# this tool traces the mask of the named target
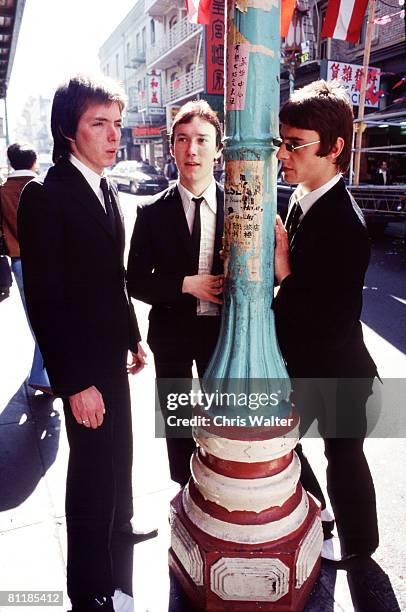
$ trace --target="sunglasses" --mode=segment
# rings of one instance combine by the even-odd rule
[[[320,143],[320,140],[315,141],[297,146],[290,143],[285,142],[283,139],[279,138],[274,138],[273,137],[272,142],[275,147],[280,148],[283,144],[288,152],[293,152],[296,150],[315,144]]]

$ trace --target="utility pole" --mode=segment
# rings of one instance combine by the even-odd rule
[[[359,185],[360,165],[361,150],[362,144],[362,139],[364,128],[364,124],[362,120],[364,117],[364,113],[368,75],[368,70],[370,58],[371,45],[375,14],[376,0],[369,0],[369,9],[364,53],[363,74],[362,74],[358,117],[359,121],[356,136],[356,140],[354,162],[354,185]]]
[[[291,384],[277,343],[272,303],[274,284],[274,230],[277,202],[276,182],[277,162],[272,138],[279,136],[280,13],[278,3],[273,0],[230,0],[227,4],[225,120],[226,126],[224,155],[226,160],[224,249],[225,253],[225,287],[220,338],[202,382],[204,393],[217,398],[203,414],[193,433],[198,446],[191,460],[192,479],[171,503],[172,544],[169,554],[170,566],[193,602],[206,611],[252,610],[293,612],[302,609],[318,576],[323,538],[319,513],[315,503],[299,483],[300,463],[294,449],[298,439],[298,419],[290,403]],[[250,404],[250,398],[262,397],[261,405]]]

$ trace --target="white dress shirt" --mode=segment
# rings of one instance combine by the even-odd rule
[[[216,183],[213,177],[212,181],[203,193],[199,196],[204,198],[200,205],[201,227],[201,232],[199,262],[198,274],[211,274],[213,259],[215,237],[217,208],[216,187]],[[195,204],[191,199],[197,197],[189,191],[178,181],[178,187],[190,233],[192,233],[195,211]],[[218,305],[209,301],[197,300],[197,315],[214,316],[219,314],[219,310]]]
[[[10,173],[7,178],[11,178],[26,177],[28,176],[33,178],[38,177],[37,173],[31,170],[27,169],[22,169],[18,170],[15,170]]]
[[[327,182],[320,187],[308,193],[303,194],[300,183],[290,197],[288,215],[289,215],[294,204],[298,202],[303,212],[299,219],[301,223],[304,216],[310,209],[316,201],[326,193],[340,180],[342,175],[338,173]]]
[[[104,197],[100,186],[100,182],[103,175],[100,175],[91,169],[78,159],[72,154],[69,155],[69,160],[82,174],[92,189],[99,200],[105,212],[106,210],[104,201]]]

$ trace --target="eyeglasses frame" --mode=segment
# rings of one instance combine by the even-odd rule
[[[322,142],[319,140],[315,141],[296,146],[291,144],[292,143],[287,143],[282,139],[278,138],[274,138],[273,137],[272,142],[275,147],[281,148],[282,145],[285,145],[286,150],[290,153],[292,153],[299,149],[316,144]]]

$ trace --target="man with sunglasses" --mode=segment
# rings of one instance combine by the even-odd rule
[[[301,435],[305,434],[315,418],[324,441],[327,461],[327,489],[334,513],[342,551],[333,550],[331,532],[334,523],[326,510],[325,498],[300,445],[298,451],[302,465],[302,485],[321,502],[325,540],[322,556],[341,561],[372,554],[378,545],[378,533],[374,484],[362,449],[367,427],[365,407],[377,369],[364,344],[360,319],[364,278],[370,255],[369,240],[362,213],[346,188],[342,176],[350,162],[353,125],[352,108],[344,90],[337,81],[317,81],[295,92],[280,111],[281,139],[273,144],[279,147],[278,155],[286,182],[298,185],[291,197],[285,227],[278,216],[276,223],[275,276],[280,285],[273,306],[279,343],[290,375],[294,380],[295,403],[301,417]]]

